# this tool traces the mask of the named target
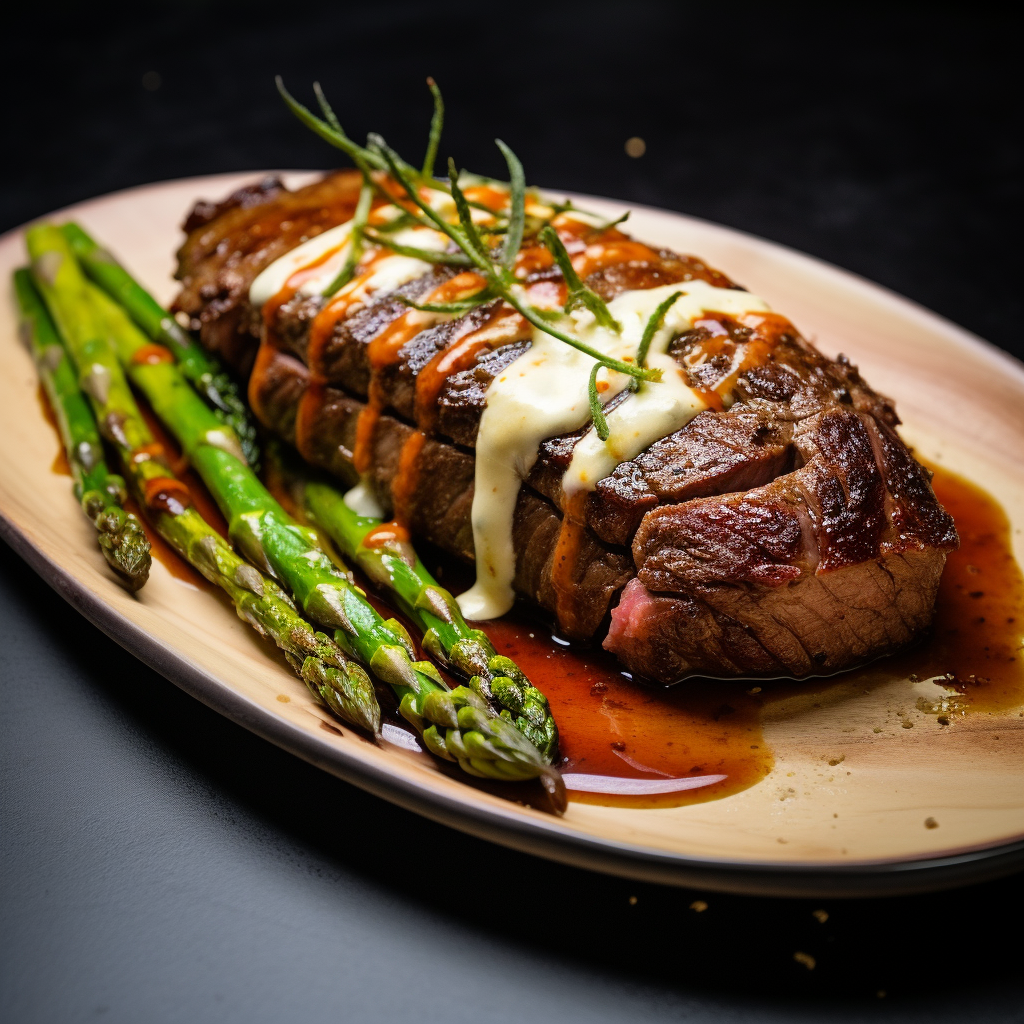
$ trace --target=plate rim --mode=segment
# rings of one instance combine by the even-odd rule
[[[303,760],[398,806],[483,840],[565,864],[643,881],[747,895],[790,897],[873,897],[928,892],[1005,876],[1024,867],[1024,833],[992,843],[912,857],[862,859],[841,863],[830,861],[771,862],[695,856],[585,834],[560,827],[559,820],[523,816],[505,808],[474,804],[366,762],[304,730],[258,705],[132,621],[44,553],[1,508],[0,537],[46,582],[93,625],[176,686],[226,718]],[[641,204],[628,204],[629,209],[689,221],[748,241],[836,277],[849,278],[932,327],[952,334],[982,357],[996,361],[1024,383],[1024,363],[976,335],[898,293],[829,262],[753,234],[688,215]],[[311,172],[258,170],[182,177],[137,185],[96,196],[43,215],[48,218],[99,200],[193,180],[229,179],[262,174],[307,174]],[[624,206],[619,200],[545,188],[544,191]],[[0,246],[21,234],[26,224],[0,234]]]

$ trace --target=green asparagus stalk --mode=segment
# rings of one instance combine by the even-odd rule
[[[39,225],[26,232],[33,276],[78,369],[79,386],[88,396],[105,437],[116,447],[126,474],[156,529],[181,556],[230,597],[241,619],[280,647],[317,700],[344,719],[379,734],[379,708],[370,678],[325,634],[315,631],[297,612],[280,587],[238,556],[192,505],[187,487],[177,479],[139,411],[92,298],[95,294],[111,302],[84,279],[64,236],[55,226]],[[182,378],[181,386],[212,419],[211,431],[221,434],[227,431]]]
[[[416,651],[405,628],[395,619],[385,620],[321,547],[316,531],[293,520],[240,457],[236,440],[187,385],[174,361],[152,359],[152,347],[122,310],[102,292],[93,289],[90,296],[107,329],[107,334],[128,374],[175,437],[216,500],[229,525],[229,534],[236,546],[249,560],[285,585],[310,619],[334,630],[334,639],[349,656],[359,659],[394,690],[401,714],[417,729],[428,749],[438,756],[458,763],[468,774],[499,780],[540,779],[558,807],[564,806],[564,784],[538,748],[509,721],[497,715],[477,692],[463,685],[450,690],[431,661],[415,661]]]
[[[236,383],[219,364],[156,300],[112,255],[74,222],[64,224],[61,228],[86,274],[123,307],[151,341],[166,346],[175,356],[183,374],[225,424],[232,428],[240,440],[243,453],[250,465],[257,469],[260,455],[255,425]]]
[[[302,487],[305,506],[310,517],[370,579],[393,594],[404,612],[423,633],[423,647],[437,660],[468,678],[468,686],[499,708],[502,716],[510,720],[542,751],[549,763],[554,761],[558,745],[557,727],[546,697],[530,681],[513,660],[498,654],[485,632],[469,627],[452,595],[435,581],[409,542],[381,530],[382,520],[355,513],[345,502],[340,490],[328,482],[307,480]]]
[[[138,591],[147,580],[151,564],[149,540],[137,518],[123,508],[126,497],[124,479],[108,471],[101,439],[90,406],[80,391],[76,375],[60,339],[26,268],[14,272],[14,288],[23,332],[57,423],[72,476],[75,496],[89,520],[93,523],[101,551],[109,564],[131,591]]]

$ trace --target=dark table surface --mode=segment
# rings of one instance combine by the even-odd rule
[[[508,1021],[1024,1021],[1024,974],[1020,966],[1021,877],[931,896],[842,902],[751,899],[641,885],[538,861],[449,831],[373,798],[275,749],[193,701],[78,617],[6,547],[0,547],[0,797],[2,801],[0,1015],[4,1021]],[[354,136],[379,129],[402,151],[421,146],[429,107],[422,78],[432,72],[446,90],[450,123],[442,152],[481,172],[502,171],[490,141],[497,134],[518,150],[531,181],[684,211],[780,241],[885,284],[1020,356],[1019,196],[1021,161],[1014,50],[1020,27],[977,6],[888,6],[773,13],[771,7],[630,4],[505,7],[483,20],[478,5],[268,5],[190,3],[143,15],[141,6],[45,4],[8,26],[4,67],[8,155],[0,170],[0,227],[9,228],[68,203],[143,182],[218,171],[332,165],[333,153],[293,123],[274,96],[271,75],[281,71],[297,92],[319,77]],[[623,142],[634,135],[647,141],[643,158],[628,158]]]

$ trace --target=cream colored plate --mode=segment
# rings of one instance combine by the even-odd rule
[[[50,472],[56,445],[38,404],[34,369],[18,338],[8,285],[0,314],[0,342],[4,371],[0,385],[0,523],[5,537],[67,600],[116,640],[196,697],[262,736],[337,775],[400,805],[475,835],[558,860],[634,877],[743,892],[832,895],[915,891],[1003,873],[1024,862],[1024,720],[1016,712],[936,726],[872,733],[871,725],[896,704],[914,708],[913,683],[901,680],[852,697],[850,688],[810,709],[792,701],[769,705],[766,737],[775,750],[777,765],[765,782],[730,798],[674,809],[639,810],[572,804],[562,820],[490,796],[438,773],[428,757],[387,745],[377,746],[345,730],[329,730],[301,684],[225,603],[174,579],[159,563],[138,599],[114,584],[69,490],[68,479]],[[829,354],[848,353],[875,387],[895,397],[910,440],[921,452],[989,489],[1014,519],[1018,561],[1024,561],[1024,367],[964,331],[899,297],[834,267],[750,236],[671,213],[634,207],[629,230],[639,238],[703,257],[763,297]],[[173,296],[172,266],[184,214],[196,197],[219,198],[256,174],[187,179],[117,193],[65,210],[112,247],[162,301]],[[0,239],[0,268],[6,280],[24,258],[20,232]],[[622,204],[576,196],[586,207],[618,215]],[[841,768],[823,771],[823,764],[843,754]],[[923,827],[931,816],[941,827]]]

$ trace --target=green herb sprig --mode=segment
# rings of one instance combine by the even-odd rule
[[[395,254],[407,256],[430,263],[465,268],[472,266],[472,261],[462,254],[446,251],[425,249],[399,243],[385,237],[373,230],[368,229],[364,231],[364,237],[375,244],[391,249]]]
[[[450,166],[448,185],[436,179],[425,179],[422,170],[413,168],[377,134],[370,134],[366,147],[359,146],[346,136],[325,98],[320,102],[326,120],[315,115],[291,96],[278,77],[278,89],[289,108],[305,124],[326,141],[347,153],[371,182],[373,170],[385,171],[401,186],[406,196],[420,212],[419,224],[442,232],[456,245],[470,265],[480,271],[492,291],[510,305],[535,327],[591,357],[599,364],[630,376],[637,383],[660,380],[663,374],[659,368],[645,368],[607,355],[555,326],[549,312],[537,309],[521,298],[512,268],[523,239],[525,224],[525,178],[521,163],[509,147],[500,140],[495,140],[506,161],[510,177],[510,203],[504,242],[495,259],[471,218],[469,209],[483,205],[468,202]],[[417,183],[448,192],[455,202],[459,222],[451,224],[418,195]],[[393,250],[428,259],[424,252],[390,244],[381,239],[379,244],[388,244]],[[429,261],[455,263],[451,254],[430,253]],[[366,236],[376,242],[376,237],[366,231]],[[495,211],[482,207],[492,216]],[[374,185],[383,192],[380,183]]]
[[[346,285],[352,279],[363,255],[367,221],[371,209],[374,190],[371,184],[364,178],[349,234],[349,247],[345,262],[339,273],[322,292],[323,297],[329,297]]]
[[[601,367],[600,364],[595,363],[590,374],[588,386],[588,396],[591,415],[595,431],[602,442],[607,441],[610,433],[597,388],[597,375]]]
[[[661,302],[647,321],[637,352],[637,365],[645,369],[649,349],[655,335],[660,328],[668,311],[675,302],[683,295],[683,291],[677,291]],[[597,388],[597,374],[600,367],[596,363],[591,372],[588,387],[588,394],[590,409],[595,431],[602,441],[607,441],[610,433]],[[639,386],[635,377],[630,380],[630,389],[637,390]]]
[[[654,311],[646,324],[637,353],[637,364],[642,367],[646,366],[647,355],[654,336],[660,328],[667,313],[674,303],[683,295],[683,291],[677,291],[664,300]]]
[[[418,303],[400,294],[394,297],[402,304],[414,309],[425,312],[441,314],[452,314],[461,315],[467,313],[473,309],[493,301],[497,296],[487,287],[463,299],[449,302],[433,303]]]
[[[490,287],[529,322],[547,334],[590,356],[602,365],[641,381],[658,381],[663,376],[660,369],[645,369],[603,353],[577,338],[558,329],[537,309],[522,300],[517,293],[518,284],[510,268],[494,260],[491,254],[483,251],[479,233],[459,199],[461,191],[457,181],[451,181],[452,193],[459,215],[459,224],[451,224],[423,200],[406,174],[398,156],[379,135],[370,135],[370,143],[382,156],[392,177],[399,183],[424,216],[423,226],[433,227],[445,234],[456,244],[486,279]],[[524,203],[516,199],[516,180],[513,180],[509,236],[521,238]],[[510,160],[510,172],[515,179],[515,168]],[[503,152],[512,153],[506,146]]]
[[[422,178],[429,179],[433,177],[435,163],[444,121],[444,105],[442,95],[433,77],[428,77],[426,81],[432,95],[434,103],[434,110],[432,115],[427,149],[421,172]]]
[[[564,309],[568,312],[581,307],[589,310],[594,316],[597,323],[602,327],[619,333],[622,327],[613,317],[603,299],[583,283],[573,267],[569,256],[556,231],[548,224],[540,231],[540,239],[552,254],[563,275],[568,291],[568,296]]]

